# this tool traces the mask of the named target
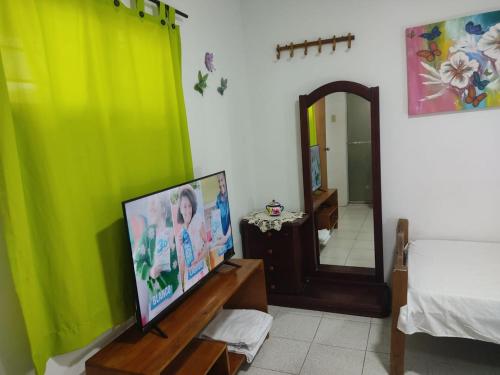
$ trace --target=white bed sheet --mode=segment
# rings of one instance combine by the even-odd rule
[[[496,343],[500,343],[500,243],[434,240],[418,240],[410,243],[408,253],[408,295],[407,304],[400,309],[398,328],[406,334],[422,332],[437,336],[460,337]]]

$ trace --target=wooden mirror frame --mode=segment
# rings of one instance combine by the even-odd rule
[[[310,227],[314,232],[307,238],[312,238],[312,247],[310,252],[307,246],[303,255],[306,266],[306,274],[315,277],[343,280],[356,280],[380,283],[384,283],[383,260],[381,187],[380,158],[380,130],[379,107],[379,87],[368,87],[358,83],[349,81],[336,81],[323,85],[306,95],[299,95],[302,158],[303,180],[305,212],[309,214],[312,222]],[[309,128],[307,111],[310,106],[326,96],[338,92],[344,92],[357,95],[370,102],[371,122],[373,200],[375,263],[375,268],[369,268],[345,266],[323,265],[319,263],[319,244],[316,227],[316,219],[313,210],[312,182],[310,160],[310,147]]]

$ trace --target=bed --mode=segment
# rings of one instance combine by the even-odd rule
[[[408,241],[408,221],[401,218],[398,222],[396,237],[396,248],[393,272],[393,286],[391,344],[391,375],[404,374],[405,335],[420,332],[443,337],[459,337],[491,342],[500,344],[500,243],[438,240],[426,240]]]

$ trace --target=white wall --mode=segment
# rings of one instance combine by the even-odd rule
[[[500,175],[500,120],[500,109],[412,118],[408,118],[406,100],[405,27],[498,9],[498,0],[478,0],[474,1],[434,0],[408,1],[386,0],[373,1],[363,0],[342,1],[320,0],[254,0],[242,1],[250,81],[256,146],[264,150],[274,147],[272,160],[267,152],[255,156],[255,164],[260,166],[260,181],[265,180],[267,184],[255,184],[255,202],[264,202],[270,198],[269,192],[289,206],[302,205],[302,185],[297,96],[310,92],[324,83],[339,80],[350,80],[380,88],[382,193],[385,273],[388,277],[392,259],[395,226],[398,216],[410,219],[410,238],[457,238],[481,240],[500,240],[500,227],[498,218]],[[356,36],[351,51],[345,53],[346,44],[339,44],[334,54],[328,53],[328,46],[323,46],[324,52],[318,57],[312,48],[305,59],[298,50],[291,61],[286,55],[276,62],[275,45],[349,33]]]
[[[173,0],[167,2],[190,15],[185,21],[180,18],[183,53],[183,80],[195,177],[226,169],[230,198],[236,255],[241,257],[241,242],[239,232],[239,219],[255,207],[250,186],[253,179],[254,164],[250,164],[250,146],[247,75],[245,71],[244,48],[241,43],[243,39],[241,20],[240,3],[232,0],[214,0],[209,2],[201,0]],[[0,241],[0,334],[0,375],[33,373],[32,361],[18,300],[15,295],[4,248]],[[46,374],[83,374],[85,360],[127,327],[132,322],[127,322],[121,327],[117,327],[104,334],[92,344],[78,351],[50,359],[47,365]],[[198,70],[205,71],[204,56],[207,51],[214,52],[216,71],[208,80],[208,88],[203,98],[193,88],[197,78]],[[229,78],[228,88],[223,98],[216,92],[221,76]]]
[[[340,92],[328,95],[325,99],[325,104],[326,142],[327,148],[331,149],[327,153],[328,183],[328,188],[337,188],[338,198],[338,204],[341,206],[346,206],[348,202],[348,175],[347,152],[347,110],[346,93]],[[332,116],[335,116],[335,122],[332,122]]]

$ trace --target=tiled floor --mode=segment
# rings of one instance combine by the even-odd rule
[[[341,265],[364,267],[374,267],[374,251],[373,210],[368,205],[360,204],[350,204],[344,207],[339,207],[339,222],[338,229],[332,230],[332,236],[324,248],[320,251],[320,259],[322,264]]]
[[[269,309],[274,318],[273,326],[269,337],[250,366],[245,366],[238,375],[278,375],[289,374],[312,375],[372,375],[389,374],[390,319],[384,320],[298,309],[270,306]],[[438,338],[423,334],[407,335],[406,374],[442,374],[465,375],[500,374],[500,346],[477,341],[451,338]]]

